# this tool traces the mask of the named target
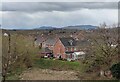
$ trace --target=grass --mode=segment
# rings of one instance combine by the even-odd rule
[[[43,69],[47,69],[60,70],[72,70],[77,71],[84,72],[85,68],[85,66],[80,62],[72,62],[59,60],[47,59],[42,58],[40,59],[35,59],[35,64],[34,62],[35,67],[38,67]]]
[[[19,80],[20,79],[19,76],[25,69],[26,71],[26,68],[16,68],[15,70],[10,73],[8,73],[7,78],[7,80]]]
[[[67,70],[66,71],[70,70],[75,71],[82,73],[84,72],[84,70],[85,66],[80,62],[72,62],[60,60],[47,59],[41,58],[36,58],[38,59],[34,59],[33,63],[34,61],[33,68],[48,69],[50,69],[60,71],[64,70],[63,71]],[[15,70],[7,75],[7,77],[8,75],[7,80],[19,80],[20,79],[19,76],[22,72],[26,70],[26,68],[16,68]]]

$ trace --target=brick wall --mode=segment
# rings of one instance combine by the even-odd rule
[[[65,51],[65,47],[64,46],[59,39],[58,39],[54,46],[53,51],[54,56],[57,57],[58,55],[62,55],[61,56],[64,60],[66,58]]]

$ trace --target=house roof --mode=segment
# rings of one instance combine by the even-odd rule
[[[73,37],[64,38],[66,37],[62,38],[59,38],[62,43],[65,47],[74,46],[76,46],[76,42],[75,39],[71,38]]]
[[[78,42],[77,40],[77,45],[80,45],[81,47],[85,47],[90,45],[91,44],[90,41],[86,40],[79,40]]]
[[[57,38],[49,37],[45,42],[45,43],[50,45],[54,45],[57,40]]]
[[[47,46],[45,49],[45,52],[52,52],[52,50],[50,50]]]
[[[36,43],[38,44],[43,42],[47,39],[46,38],[39,36],[38,35],[35,39]]]

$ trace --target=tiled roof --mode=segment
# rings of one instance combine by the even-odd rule
[[[53,45],[56,43],[57,39],[56,37],[49,37],[45,42],[46,44]]]
[[[59,38],[61,42],[62,42],[65,47],[70,46],[76,46],[76,42],[75,39],[71,38],[73,37],[64,38],[66,37],[63,38]]]
[[[46,39],[43,37],[39,36],[35,38],[37,39],[35,40],[37,44],[44,42]]]

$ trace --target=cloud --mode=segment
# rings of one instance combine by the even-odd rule
[[[46,11],[50,12],[55,11],[66,11],[64,12],[69,11],[74,11],[86,8],[87,9],[117,9],[118,7],[118,3],[116,2],[3,2],[2,7],[2,11],[14,11],[29,12],[36,12],[43,11],[41,12]]]
[[[108,24],[112,24],[117,22],[118,20],[118,16],[117,3],[109,2],[102,2],[98,3],[92,2],[56,2],[20,2],[4,2],[2,5],[2,9],[0,12],[0,19],[2,19],[2,27],[7,28],[27,28],[36,28],[42,26],[53,26],[60,27],[64,26],[73,25],[87,24],[98,25],[101,23],[105,22]]]
[[[2,0],[2,2],[118,2],[120,0]]]
[[[48,26],[55,26],[59,27],[71,25],[89,24],[95,25],[99,25],[101,23],[106,22],[108,24],[112,24],[117,22],[118,15],[117,14],[117,10],[111,9],[105,9],[99,10],[95,9],[89,10],[91,9],[81,9],[83,10],[74,11],[76,12],[72,11],[65,12],[61,11],[45,12],[28,13],[22,12],[4,12],[3,15],[3,27],[10,28],[36,28],[38,27],[47,25]]]

